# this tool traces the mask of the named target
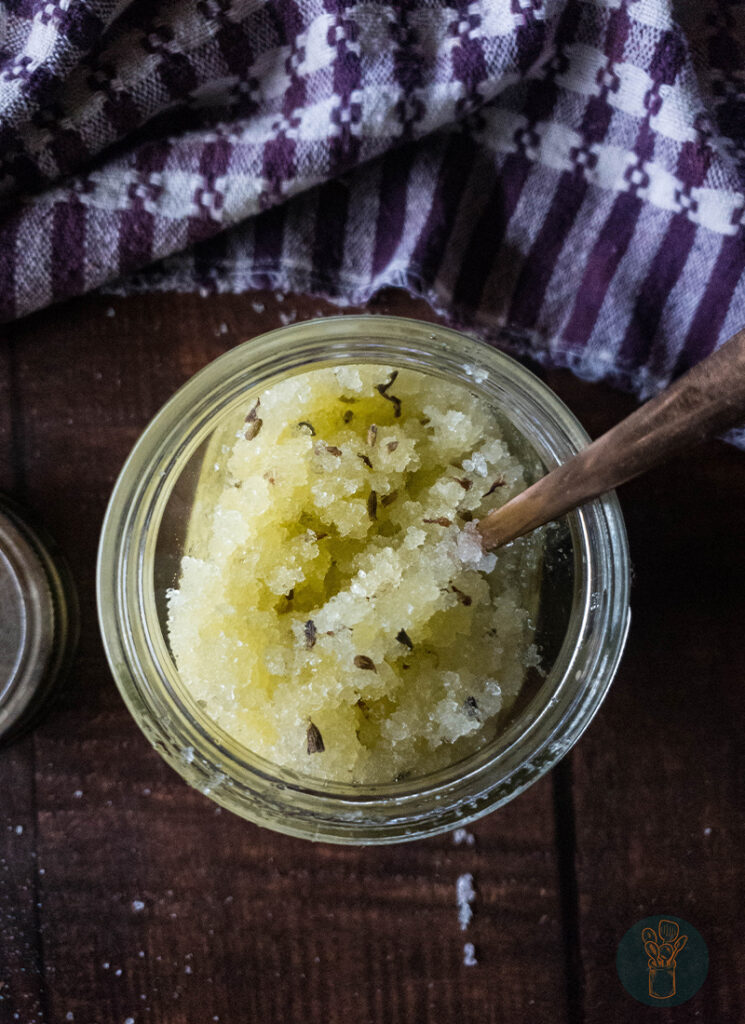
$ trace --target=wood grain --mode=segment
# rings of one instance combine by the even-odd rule
[[[0,752],[0,1024],[121,1024],[128,1019],[159,1024],[331,1024],[401,1022],[600,1024],[646,1020],[720,1023],[745,1019],[745,983],[739,964],[739,919],[743,898],[743,655],[745,483],[743,455],[716,442],[621,491],[635,569],[632,633],[621,672],[597,718],[561,767],[510,804],[472,827],[476,845],[455,845],[451,835],[398,847],[363,850],[313,845],[258,829],[222,811],[183,783],[154,753],[127,714],[106,666],[95,620],[93,577],[99,526],[113,481],[141,429],[180,383],[228,346],[294,317],[332,310],[319,301],[259,294],[239,297],[151,296],[124,300],[93,296],[36,315],[10,329],[0,345],[0,484],[28,503],[65,549],[80,589],[82,639],[73,674],[55,708],[34,733]],[[658,911],[685,917],[703,933],[713,958],[709,980],[691,1002],[670,1011],[645,1009],[623,992],[613,968],[617,941],[638,918]],[[551,372],[546,379],[596,436],[634,408],[631,398]],[[461,933],[455,905],[455,879],[471,871],[477,893],[472,925]],[[433,318],[424,305],[388,292],[373,304],[374,310]],[[474,942],[479,964],[462,965],[463,941]]]
[[[716,1022],[745,1019],[745,991],[738,917],[745,893],[743,874],[745,783],[745,757],[743,753],[745,656],[740,637],[745,614],[745,461],[743,454],[716,440],[618,490],[627,523],[633,567],[632,626],[625,658],[608,698],[573,754],[573,792],[576,833],[578,928],[581,938],[581,1020],[591,1024],[646,1018],[644,1010],[618,989],[614,967],[616,947],[624,932],[642,917],[668,912],[692,922],[708,942],[711,964],[709,977],[698,995],[679,1008],[645,1011],[656,1020]],[[550,374],[549,382],[581,416],[592,405],[592,432],[601,433],[613,423],[618,403],[607,389],[585,386],[563,374]]]
[[[38,904],[37,825],[35,783],[34,736],[24,736],[11,747],[0,751],[0,896],[0,1020],[4,1020],[5,1007],[13,1007],[19,1018],[30,1022],[44,1019],[47,1007],[40,930],[41,921]],[[24,443],[17,390],[17,353],[11,338],[0,337],[0,490],[20,501],[25,499]]]
[[[171,773],[139,733],[118,696],[103,656],[95,618],[93,579],[98,533],[109,492],[126,455],[148,420],[186,378],[229,346],[289,319],[332,310],[322,303],[289,297],[280,305],[270,293],[239,297],[152,296],[125,300],[90,297],[32,317],[10,331],[17,355],[16,383],[27,499],[65,550],[81,589],[82,641],[73,674],[57,706],[31,737],[33,758],[16,747],[0,753],[0,771],[27,771],[27,777],[6,776],[14,797],[3,796],[3,812],[13,824],[30,815],[26,845],[8,831],[4,854],[16,881],[0,891],[0,920],[24,920],[23,935],[15,939],[17,970],[0,963],[0,979],[12,978],[8,998],[0,1002],[0,1021],[48,1024],[69,1020],[116,1024],[128,1019],[174,1024],[273,1022],[475,1022],[569,1021],[552,781],[545,778],[517,801],[473,827],[475,846],[456,846],[451,835],[403,846],[366,850],[313,845],[256,828],[222,811]],[[455,891],[457,876],[471,871],[477,892],[473,923],[465,934],[458,927]],[[385,295],[374,308],[420,316],[426,309],[405,297]],[[469,968],[462,963],[464,941],[474,942],[480,964]],[[26,885],[27,874],[36,878],[38,897]]]

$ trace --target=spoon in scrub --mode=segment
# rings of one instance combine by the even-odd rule
[[[745,328],[687,373],[561,466],[555,469],[500,508],[490,512],[475,525],[484,550],[497,548],[564,514],[654,467],[689,445],[712,437],[745,419]]]

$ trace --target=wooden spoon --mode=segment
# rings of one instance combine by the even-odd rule
[[[517,538],[652,468],[687,446],[713,436],[745,419],[745,329],[740,331],[707,358],[568,461],[551,472],[500,508],[488,513],[476,526],[485,550],[496,548]]]

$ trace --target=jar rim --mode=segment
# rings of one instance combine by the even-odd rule
[[[291,834],[334,842],[377,843],[417,838],[467,823],[513,797],[557,762],[582,734],[603,700],[621,657],[628,626],[628,552],[624,524],[615,494],[607,495],[568,515],[575,556],[575,596],[567,635],[545,685],[553,697],[534,710],[527,731],[521,718],[480,752],[434,775],[377,787],[324,782],[281,769],[242,749],[216,726],[188,715],[177,699],[177,673],[155,614],[152,568],[160,516],[182,468],[205,437],[231,408],[282,375],[345,362],[380,362],[432,372],[475,386],[480,375],[511,401],[509,412],[527,427],[540,423],[541,434],[524,433],[549,467],[563,461],[590,440],[572,413],[534,374],[502,352],[451,329],[405,318],[344,314],[278,328],[229,350],[189,378],[149,423],[124,465],[111,497],[101,533],[97,571],[99,621],[109,664],[124,700],[149,741],[186,780],[228,808],[256,822]]]

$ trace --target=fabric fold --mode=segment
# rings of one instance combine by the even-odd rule
[[[4,0],[0,12],[0,309],[5,320],[97,287],[240,290],[267,285],[322,294],[340,302],[362,302],[383,285],[401,285],[429,300],[453,322],[592,379],[608,379],[647,397],[712,350],[745,322],[742,43],[745,27],[742,3],[703,3],[679,24],[669,0],[367,0],[216,0],[114,3],[110,0]]]

